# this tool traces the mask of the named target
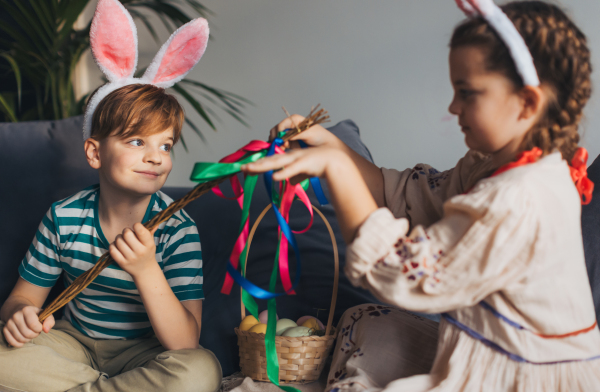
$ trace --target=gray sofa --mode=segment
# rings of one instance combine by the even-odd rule
[[[0,190],[0,305],[5,301],[18,277],[17,269],[27,250],[42,218],[52,203],[98,182],[96,171],[90,168],[85,160],[81,135],[82,117],[74,117],[67,120],[13,124],[6,123],[0,124],[0,176],[2,183]],[[221,294],[220,289],[224,279],[227,259],[237,236],[241,213],[235,201],[223,200],[210,193],[191,203],[186,210],[197,223],[203,248],[205,302],[203,309],[201,345],[213,351],[221,362],[225,377],[239,369],[237,339],[233,330],[241,322],[239,288],[235,286],[231,296]],[[303,270],[296,296],[280,297],[277,302],[279,316],[294,319],[307,314],[316,315],[318,309],[328,309],[332,291],[333,263],[331,244],[324,223],[316,216],[314,226],[310,231],[297,237],[303,259]],[[248,278],[261,287],[267,288],[276,245],[276,221],[272,214],[268,214],[261,224],[250,251]],[[335,323],[346,308],[362,303],[376,301],[369,293],[351,286],[341,273],[335,317]],[[352,121],[346,120],[329,129],[366,158],[371,159],[369,151],[360,140],[358,129]],[[265,187],[259,181],[252,204],[251,216],[252,222],[268,203]],[[334,227],[343,267],[345,247],[331,206],[320,208]],[[292,227],[304,227],[308,222],[308,215],[303,208],[292,208]],[[191,189],[166,187],[162,190],[176,200]],[[49,296],[53,298],[65,288],[58,282]],[[326,322],[326,312],[321,310],[318,317]],[[319,205],[311,190],[309,195],[314,205]],[[258,301],[261,310],[266,309],[266,302]]]
[[[52,203],[97,182],[97,173],[86,164],[81,135],[82,117],[75,117],[67,120],[13,124],[4,123],[0,124],[0,235],[0,305],[5,301],[18,277],[17,269],[36,231],[38,224]],[[203,248],[205,301],[204,306],[201,345],[213,351],[221,362],[226,377],[239,369],[237,340],[233,330],[240,322],[240,299],[237,285],[230,296],[219,293],[225,274],[227,260],[236,238],[241,214],[236,202],[221,199],[210,193],[191,203],[186,210],[197,223]],[[296,296],[280,297],[277,302],[279,316],[294,319],[307,314],[316,315],[316,309],[328,309],[331,296],[333,273],[333,260],[329,236],[323,223],[319,218],[315,218],[315,224],[310,231],[297,237],[303,258],[303,270]],[[583,208],[582,224],[587,266],[594,295],[597,317],[600,322],[600,158],[589,167],[589,177],[598,184],[591,204]],[[250,252],[248,278],[261,287],[267,288],[275,250],[276,222],[272,214],[268,214],[261,225]],[[341,273],[334,323],[338,320],[345,309],[365,302],[378,302],[367,292],[352,286]],[[329,129],[362,156],[372,160],[371,155],[360,139],[358,128],[351,120],[345,120]],[[261,179],[257,187],[251,210],[252,222],[269,202]],[[331,205],[320,208],[333,225],[335,231],[343,268],[345,250]],[[292,208],[292,227],[305,227],[309,217],[302,208]],[[184,195],[189,188],[164,188],[165,192],[175,199]],[[59,282],[50,294],[53,299],[64,287]],[[309,195],[314,205],[319,205],[311,189]],[[265,301],[258,301],[261,310],[266,309]],[[319,316],[325,322],[325,312],[321,311]]]

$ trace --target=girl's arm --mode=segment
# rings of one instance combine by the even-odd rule
[[[282,169],[274,173],[273,180],[279,181],[301,175],[312,177],[321,177],[327,180],[330,193],[331,201],[334,207],[343,237],[347,243],[352,242],[359,227],[377,208],[377,204],[359,169],[352,158],[345,151],[327,146],[320,146],[301,150],[295,149],[288,153],[265,158],[253,163],[242,166],[242,170],[249,173],[259,173],[271,170]]]
[[[327,147],[344,152],[354,163],[373,198],[379,207],[385,206],[383,176],[380,168],[357,153],[348,146],[331,132],[319,125],[315,125],[292,139],[292,144],[288,143],[287,147],[295,148],[299,147],[294,141],[302,140],[311,147]],[[270,139],[273,140],[278,133],[286,129],[292,129],[305,119],[301,116],[296,114],[285,119],[270,131]]]
[[[136,223],[132,229],[125,229],[123,233],[117,237],[109,249],[111,255],[119,266],[131,275],[138,290],[154,331],[158,339],[167,350],[189,349],[198,348],[199,342],[202,305],[200,300],[180,302],[173,292],[164,274],[156,260],[156,247],[154,241],[153,234],[140,223]]]
[[[11,293],[0,310],[0,317],[6,324],[3,329],[3,332],[7,343],[14,347],[21,347],[36,337],[43,331],[47,333],[54,325],[55,321],[52,315],[47,318],[43,324],[39,322],[38,315],[51,289],[34,285],[21,278],[19,278]]]

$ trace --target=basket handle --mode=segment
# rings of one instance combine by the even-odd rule
[[[337,298],[339,274],[339,257],[337,244],[334,233],[329,222],[319,209],[312,205],[314,211],[318,213],[323,220],[329,232],[333,246],[334,260],[334,280],[332,296],[327,324],[325,333],[325,337],[330,335]],[[248,241],[248,249],[246,253],[243,272],[245,277],[246,270],[248,263],[249,249],[253,238],[259,224],[271,207],[270,203],[261,213],[254,224],[249,234]],[[242,289],[240,289],[241,316],[243,320],[246,316],[246,310],[241,299]]]

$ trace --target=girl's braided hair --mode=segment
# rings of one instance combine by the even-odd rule
[[[538,75],[543,86],[547,86],[553,93],[549,100],[546,115],[541,118],[537,125],[526,134],[521,146],[521,152],[539,146],[545,156],[554,150],[559,150],[566,161],[570,163],[579,143],[578,125],[582,116],[582,111],[591,94],[591,71],[590,54],[585,36],[571,20],[557,6],[538,1],[521,1],[509,3],[501,7],[515,25],[531,52]],[[487,66],[489,71],[502,73],[515,83],[517,90],[525,85],[518,74],[508,48],[483,18],[473,18],[456,27],[450,42],[450,48],[475,45],[484,47],[487,51]]]

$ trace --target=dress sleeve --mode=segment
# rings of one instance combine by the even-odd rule
[[[401,171],[390,169],[382,168],[384,183],[385,204],[396,218],[405,217],[409,222],[411,228],[421,224],[426,227],[441,219],[443,214],[443,203],[450,198],[468,191],[478,180],[486,176],[494,168],[490,167],[491,162],[486,156],[470,150],[457,164],[454,168],[441,172],[426,164],[418,164],[414,168]]]
[[[37,286],[46,288],[53,287],[63,271],[60,261],[60,236],[52,206],[43,218],[40,224],[33,240],[26,254],[19,267],[19,274],[21,278],[30,283]]]
[[[444,205],[444,218],[426,229],[417,225],[407,237],[408,223],[404,218],[397,219],[385,208],[375,211],[360,228],[356,240],[348,247],[345,271],[352,283],[368,289],[381,300],[413,311],[438,313],[476,304],[492,293],[525,276],[531,267],[534,247],[538,233],[538,226],[534,204],[529,201],[526,192],[518,192],[519,187],[488,183],[479,185],[469,194],[454,197]]]

